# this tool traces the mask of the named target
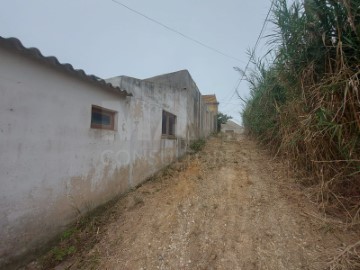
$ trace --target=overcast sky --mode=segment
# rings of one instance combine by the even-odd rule
[[[246,51],[254,46],[271,3],[270,0],[256,0],[252,1],[226,0],[122,0],[118,1],[176,30],[224,53],[240,59],[239,61],[223,56],[186,39],[148,20],[109,0],[0,0],[0,35],[4,37],[17,37],[27,47],[37,47],[45,56],[54,55],[63,63],[70,63],[76,68],[84,69],[88,74],[93,74],[103,78],[125,75],[141,79],[185,69],[189,71],[203,95],[215,93],[220,103],[220,111],[233,116],[235,120],[240,121],[240,100],[235,96],[231,98],[240,75],[232,67],[244,68],[248,59]],[[249,92],[247,83],[243,82],[239,88],[240,94],[245,97]],[[259,50],[265,50],[262,45]]]

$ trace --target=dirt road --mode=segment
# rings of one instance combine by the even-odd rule
[[[80,257],[75,257],[59,265],[56,269],[237,269],[272,269],[276,270],[307,269],[322,269],[326,266],[324,252],[341,244],[342,240],[333,233],[327,233],[323,227],[315,225],[305,214],[309,207],[298,186],[287,176],[286,171],[253,142],[242,137],[235,141],[225,141],[220,138],[210,138],[202,152],[188,157],[165,171],[156,179],[146,183],[120,200],[114,207],[108,224],[98,228],[101,238],[95,246]]]

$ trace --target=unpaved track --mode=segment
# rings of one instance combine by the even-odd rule
[[[252,142],[240,136],[237,141],[225,141],[220,138],[211,138],[202,152],[174,165],[163,178],[147,182],[135,191],[130,193],[116,204],[114,210],[116,218],[100,230],[103,239],[80,259],[73,258],[71,263],[67,262],[57,268],[110,269],[271,269],[277,270],[306,269],[324,269],[324,264],[321,260],[321,254],[326,248],[326,240],[310,223],[307,217],[301,214],[305,206],[296,186],[284,176],[284,171]]]

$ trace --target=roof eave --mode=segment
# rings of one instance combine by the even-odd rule
[[[0,46],[1,46],[31,58],[35,59],[53,67],[59,70],[64,71],[77,77],[85,80],[93,84],[101,87],[108,90],[114,91],[122,96],[133,96],[125,90],[123,90],[118,87],[116,87],[102,79],[94,75],[90,75],[86,74],[84,70],[80,69],[75,69],[71,64],[67,63],[63,64],[59,62],[57,58],[53,56],[43,56],[41,52],[36,48],[28,48],[24,47],[20,40],[13,38],[5,38],[0,36]]]

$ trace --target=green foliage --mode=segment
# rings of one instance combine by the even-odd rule
[[[220,132],[221,128],[221,124],[226,124],[227,121],[233,118],[232,117],[232,116],[227,115],[220,112],[217,115],[217,131]]]
[[[251,87],[250,98],[242,114],[243,118],[244,126],[256,136],[266,139],[266,135],[269,133],[276,133],[278,129],[277,115],[278,111],[278,107],[285,103],[287,98],[285,88],[277,81],[277,72],[275,68],[272,68],[268,70],[260,63],[248,79],[250,82]]]
[[[52,252],[54,260],[59,261],[63,261],[67,256],[72,254],[76,252],[76,247],[74,246],[68,246],[70,247],[66,247],[60,248],[62,247],[56,247],[52,249]]]
[[[198,152],[202,150],[206,143],[207,142],[203,139],[199,139],[195,141],[193,141],[190,145],[190,149],[194,151],[194,152]]]
[[[74,233],[78,232],[77,228],[73,227],[70,228],[63,232],[61,236],[61,240],[65,240],[70,238]]]
[[[277,0],[273,13],[273,21],[277,29],[269,37],[268,43],[271,47],[272,61],[265,64],[260,61],[255,62],[255,68],[245,76],[250,86],[250,96],[242,113],[243,121],[246,130],[277,153],[282,153],[292,161],[294,169],[302,168],[309,176],[313,176],[318,182],[329,181],[322,188],[322,199],[337,204],[342,197],[341,205],[351,208],[346,214],[356,216],[360,204],[353,205],[351,199],[360,196],[360,171],[360,97],[359,93],[360,79],[359,67],[360,63],[360,1],[307,0],[303,2],[296,1],[289,6],[287,0]]]

